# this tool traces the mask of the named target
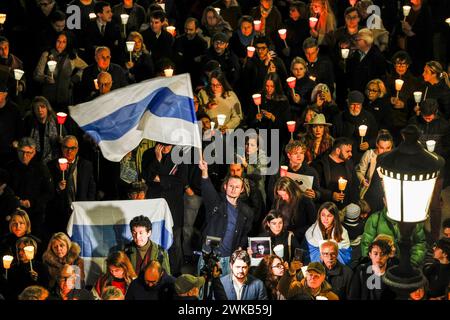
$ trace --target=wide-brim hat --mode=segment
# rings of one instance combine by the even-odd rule
[[[305,124],[310,125],[322,125],[329,126],[333,125],[331,123],[327,123],[324,114],[318,113],[320,114],[316,114],[308,123]]]

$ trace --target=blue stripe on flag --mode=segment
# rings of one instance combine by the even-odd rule
[[[138,124],[144,113],[148,110],[154,115],[160,117],[165,117],[181,119],[195,124],[197,121],[193,105],[193,99],[186,96],[177,95],[171,91],[167,86],[156,90],[140,101],[127,105],[104,117],[82,127],[83,131],[88,132],[97,143],[102,140],[115,140],[121,137],[132,129]]]
[[[102,225],[82,225],[74,224],[73,227],[71,240],[79,244],[81,248],[81,256],[96,258],[107,257],[110,252],[122,249],[126,243],[128,243],[132,239],[128,224]],[[169,249],[173,241],[173,236],[165,227],[165,220],[152,222],[152,231],[151,240],[157,243],[167,250]]]

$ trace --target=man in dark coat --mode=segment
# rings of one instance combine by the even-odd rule
[[[8,99],[9,92],[8,91],[7,82],[8,74],[4,73],[0,75],[0,147],[0,167],[4,167],[9,162],[16,158],[14,146],[12,145],[15,143],[23,136],[24,128],[24,124],[17,105]]]
[[[153,59],[155,65],[158,65],[158,61],[163,58],[172,59],[172,48],[174,41],[174,37],[167,31],[163,28],[163,24],[166,18],[166,14],[160,10],[156,10],[151,13],[150,20],[150,28],[142,32],[143,39],[147,50],[151,51]]]
[[[158,144],[153,148],[149,149],[143,154],[142,163],[142,175],[148,186],[147,198],[164,198],[167,202],[171,212],[173,220],[173,242],[172,246],[169,250],[169,254],[172,274],[177,275],[181,270],[183,256],[181,240],[182,230],[184,223],[184,191],[186,186],[188,186],[187,179],[187,172],[185,164],[175,164],[171,157],[172,145],[164,144]]]
[[[370,29],[365,28],[358,31],[356,38],[356,43],[358,50],[350,57],[348,62],[349,84],[350,90],[358,90],[362,92],[365,90],[365,87],[370,80],[383,77],[386,72],[386,61],[379,49],[373,42],[373,35]]]
[[[156,300],[163,301],[172,300],[175,294],[175,278],[167,274],[158,261],[151,261],[146,268],[145,271],[140,274],[140,276],[131,282],[126,294],[125,300]]]
[[[20,140],[18,146],[18,159],[9,164],[7,168],[11,175],[11,187],[19,198],[20,206],[26,210],[30,217],[34,233],[40,237],[43,235],[43,223],[45,219],[45,212],[47,203],[53,196],[52,179],[47,167],[40,161],[35,158],[36,152],[36,143],[32,138],[26,137]]]
[[[353,157],[352,157],[354,165],[355,164],[359,163],[364,152],[370,148],[374,148],[378,130],[378,125],[372,114],[362,108],[364,100],[364,95],[358,91],[351,91],[348,95],[348,108],[344,111],[340,112],[333,120],[333,137],[346,137],[353,140],[352,149]],[[368,126],[365,135],[362,139],[361,137],[359,127],[362,125]]]
[[[352,140],[345,137],[340,137],[335,140],[330,153],[326,154],[317,161],[313,163],[313,167],[318,171],[320,186],[319,190],[321,194],[321,201],[332,201],[337,205],[340,210],[350,203],[356,203],[359,199],[358,185],[359,183],[353,163],[351,160],[352,154]],[[341,178],[347,180],[345,188],[342,192],[339,189],[339,179]]]
[[[80,85],[80,101],[86,101],[92,99],[97,93],[95,86],[94,81],[102,71],[107,71],[111,75],[112,79],[112,83],[111,90],[117,89],[126,86],[128,83],[127,76],[123,68],[116,64],[110,62],[111,60],[111,50],[107,47],[97,47],[95,51],[95,57],[96,63],[90,65],[83,70],[82,78]]]
[[[52,189],[55,193],[55,197],[50,203],[47,211],[48,217],[48,226],[53,232],[57,232],[65,230],[71,214],[71,203],[74,201],[95,201],[96,187],[94,180],[92,163],[78,156],[78,141],[75,136],[66,136],[62,142],[62,156],[68,160],[68,168],[64,172],[64,180],[57,159],[51,161],[47,164],[51,174],[53,182]]]
[[[223,186],[225,193],[220,195],[215,189],[208,175],[208,166],[206,161],[202,160],[199,165],[202,172],[202,195],[205,207],[206,216],[205,227],[203,231],[204,237],[209,236],[218,237],[222,239],[217,249],[220,259],[220,265],[222,269],[222,274],[228,274],[230,270],[229,262],[231,254],[239,247],[246,248],[248,243],[248,235],[252,227],[253,213],[250,207],[240,200],[240,196],[244,189],[244,182],[242,178],[235,176],[231,176],[225,181]]]
[[[338,246],[336,242],[332,241],[326,241],[320,245],[320,257],[323,265],[324,265],[326,273],[326,280],[332,287],[333,292],[337,294],[340,300],[346,300],[350,287],[352,277],[353,273],[351,269],[347,266],[340,263],[337,258],[338,254]]]
[[[81,46],[86,49],[86,55],[83,57],[88,64],[93,62],[92,59],[95,48],[99,46],[106,46],[111,50],[113,62],[119,63],[121,55],[121,50],[123,50],[123,41],[121,38],[120,25],[113,19],[113,15],[111,7],[109,3],[105,1],[97,1],[94,6],[95,13],[97,17],[95,20],[91,20],[87,25],[87,29],[80,39]]]

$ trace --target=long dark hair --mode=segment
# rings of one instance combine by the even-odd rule
[[[302,193],[298,184],[293,180],[288,177],[280,177],[276,182],[274,188],[274,197],[275,201],[274,205],[274,209],[278,210],[282,213],[284,220],[284,227],[288,227],[290,224],[295,225],[297,221],[298,207],[302,197]],[[277,193],[278,190],[286,191],[289,196],[289,202],[284,201]]]
[[[343,235],[343,228],[340,221],[339,214],[339,210],[337,206],[332,202],[324,202],[320,207],[318,211],[317,220],[318,225],[322,233],[324,239],[330,239],[334,231],[334,240],[338,242],[343,240],[342,233]],[[328,210],[334,217],[333,221],[333,225],[331,229],[328,233],[325,228],[321,221],[321,213],[324,209]]]
[[[266,83],[268,80],[272,80],[274,84],[275,91],[273,95],[270,100],[279,101],[283,101],[287,100],[287,98],[284,93],[283,90],[281,81],[277,73],[275,72],[271,72],[266,75],[266,76],[264,80],[263,90],[263,97],[265,98],[267,95],[266,87]]]
[[[268,225],[271,221],[275,219],[282,218],[283,220],[283,228],[281,232],[285,231],[284,217],[281,211],[280,211],[276,209],[273,209],[269,211],[266,216],[263,220],[263,229],[270,233],[272,237],[273,236],[274,236],[271,231],[269,226]]]
[[[67,55],[71,60],[75,59],[77,55],[74,47],[73,42],[72,34],[67,31],[63,31],[59,33],[55,40],[54,49],[56,46],[56,42],[57,38],[61,35],[64,35],[66,38],[67,44],[66,42],[66,47],[62,53],[60,54],[67,54]]]
[[[205,90],[206,90],[207,94],[210,99],[211,100],[215,98],[215,94],[213,92],[211,82],[212,78],[215,78],[222,86],[223,87],[222,98],[226,98],[230,95],[229,92],[233,90],[231,86],[227,80],[225,74],[220,70],[215,70],[210,73],[208,84]]]
[[[257,267],[254,273],[254,276],[264,282],[267,292],[271,299],[276,299],[278,290],[277,289],[278,284],[280,277],[273,274],[272,266],[274,259],[279,259],[283,264],[283,259],[274,254],[270,255],[267,255],[263,257],[260,263]],[[287,270],[284,271],[287,272]]]

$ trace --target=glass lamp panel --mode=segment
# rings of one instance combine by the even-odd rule
[[[425,220],[428,212],[434,187],[436,180],[436,178],[427,180],[419,181],[404,181],[403,185],[404,217],[404,222],[420,222]]]
[[[401,181],[388,176],[384,175],[383,180],[386,202],[388,211],[387,213],[388,217],[395,221],[401,221]]]

